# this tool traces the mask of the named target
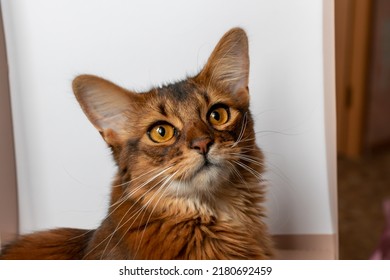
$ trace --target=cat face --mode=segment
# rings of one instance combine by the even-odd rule
[[[77,77],[73,84],[75,95],[87,116],[111,147],[119,167],[129,173],[132,179],[142,177],[150,171],[149,184],[164,185],[164,193],[184,196],[211,192],[230,180],[233,174],[240,173],[242,155],[253,149],[254,143],[253,123],[249,111],[248,75],[249,71],[248,46],[247,38],[243,30],[236,28],[226,33],[215,48],[203,70],[197,75],[180,82],[151,90],[143,93],[135,93],[121,88],[108,81],[94,76],[84,75]]]
[[[192,190],[201,191],[210,191],[224,181],[223,178],[228,180],[234,160],[238,160],[238,154],[242,145],[237,145],[241,133],[245,133],[244,129],[248,122],[248,109],[247,104],[240,105],[229,93],[208,88],[190,80],[149,92],[142,96],[147,100],[148,105],[141,109],[136,122],[139,126],[130,133],[132,154],[137,155],[134,164],[139,166],[142,171],[148,167],[163,166],[169,168],[167,174],[171,174],[173,183],[169,185],[175,194],[191,194]]]

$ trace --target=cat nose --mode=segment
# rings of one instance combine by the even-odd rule
[[[208,137],[204,138],[202,138],[194,139],[191,143],[191,149],[192,149],[196,150],[199,154],[206,155],[208,152],[212,144],[214,143],[212,139]]]

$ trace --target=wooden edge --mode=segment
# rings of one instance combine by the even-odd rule
[[[274,235],[273,238],[275,244],[276,250],[274,258],[276,260],[333,260],[338,259],[338,239],[337,234],[319,234],[317,235],[313,234],[301,235]]]
[[[347,146],[346,155],[352,158],[357,158],[361,156],[364,148],[364,140],[363,142],[365,123],[364,119],[366,112],[367,90],[368,74],[367,76],[369,58],[369,54],[371,30],[371,21],[373,1],[369,0],[354,1],[354,13],[352,35],[351,59],[349,83],[351,91],[351,100],[350,110],[348,111]]]
[[[335,20],[335,36],[336,80],[337,130],[337,149],[339,154],[342,155],[346,154],[347,146],[348,115],[349,103],[350,100],[348,96],[349,79],[351,59],[351,55],[350,50],[352,47],[351,33],[353,16],[353,4],[352,0],[339,0],[334,2]]]

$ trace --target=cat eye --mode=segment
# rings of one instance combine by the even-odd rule
[[[148,130],[148,135],[151,140],[156,143],[163,143],[168,141],[172,139],[175,135],[175,128],[171,125],[167,123],[162,123],[152,126],[152,128]]]
[[[214,126],[219,126],[225,124],[229,121],[230,115],[229,110],[228,108],[224,106],[220,106],[210,110],[210,112],[208,116],[208,121]]]

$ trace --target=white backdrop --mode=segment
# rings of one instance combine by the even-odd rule
[[[1,0],[5,29],[8,57],[17,163],[20,221],[21,233],[61,226],[87,228],[96,227],[106,212],[111,179],[115,170],[109,150],[97,132],[83,114],[71,91],[71,81],[76,75],[87,73],[102,76],[122,86],[135,90],[142,90],[161,83],[178,80],[199,70],[222,35],[232,27],[240,26],[246,29],[249,37],[251,66],[250,78],[251,104],[256,123],[257,139],[266,156],[268,188],[268,223],[273,234],[334,234],[336,225],[331,192],[335,187],[334,91],[332,85],[326,87],[324,77],[334,73],[324,73],[326,60],[332,60],[324,46],[333,42],[323,42],[323,0],[240,0],[193,0],[189,1],[171,0],[126,1],[122,0]]]

